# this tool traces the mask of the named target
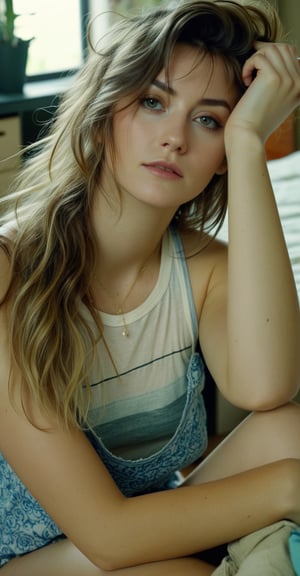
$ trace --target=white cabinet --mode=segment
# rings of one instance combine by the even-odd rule
[[[21,148],[21,124],[19,115],[0,118],[0,195],[4,194],[15,175],[21,163],[21,158],[18,153]]]

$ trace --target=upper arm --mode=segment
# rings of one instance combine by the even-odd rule
[[[194,234],[182,237],[184,246],[194,299],[199,325],[199,338],[201,350],[208,368],[218,387],[225,392],[227,379],[227,260],[228,251],[227,244],[215,239],[209,241],[203,249],[203,236],[195,233]],[[189,254],[195,255],[189,258]]]
[[[227,267],[227,247],[221,243],[217,243],[210,248],[207,265],[208,269],[208,278],[206,290],[202,303],[199,318],[199,337],[201,348],[205,361],[212,376],[218,387],[226,395],[227,371]]]

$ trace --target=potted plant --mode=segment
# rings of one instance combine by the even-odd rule
[[[16,36],[15,31],[15,20],[18,16],[14,10],[13,0],[2,0],[3,7],[0,16],[0,92],[5,94],[10,93],[22,93],[25,80],[26,67],[30,40],[25,40]]]

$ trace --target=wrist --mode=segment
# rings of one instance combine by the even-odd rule
[[[224,139],[227,162],[231,160],[231,158],[235,159],[244,156],[245,158],[261,156],[265,159],[265,148],[264,143],[259,134],[245,127],[237,127],[237,128],[228,130],[228,132],[225,131]]]

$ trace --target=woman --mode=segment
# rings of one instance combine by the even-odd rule
[[[300,73],[295,51],[290,45],[276,44],[278,25],[275,13],[232,2],[192,0],[176,8],[122,20],[98,45],[62,102],[55,124],[20,176],[15,193],[4,200],[1,261],[1,339],[0,422],[2,535],[1,552],[3,575],[101,575],[113,570],[119,575],[212,574],[215,567],[194,554],[237,539],[285,518],[299,523],[300,450],[296,439],[300,430],[299,407],[291,403],[299,382],[299,317],[296,290],[265,161],[264,140],[300,104]],[[200,457],[206,447],[206,424],[202,392],[204,384],[204,359],[220,391],[233,403],[254,412],[184,483],[177,472]],[[229,219],[229,249],[210,235],[212,228],[222,223],[228,201]]]

